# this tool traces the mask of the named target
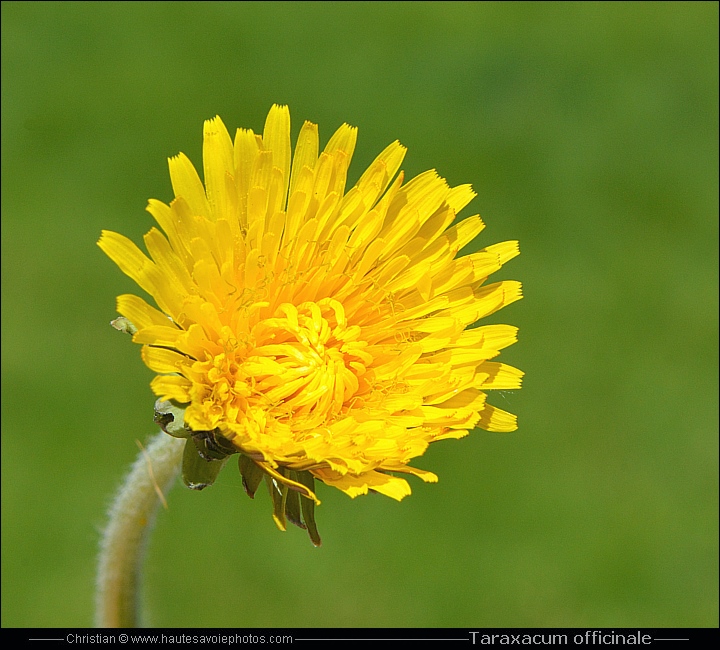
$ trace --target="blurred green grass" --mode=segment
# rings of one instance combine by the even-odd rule
[[[200,494],[176,487],[158,521],[147,564],[146,593],[152,623],[162,626],[718,626],[718,542],[717,155],[718,7],[716,3],[309,3],[2,2],[2,626],[86,626],[92,623],[93,576],[98,534],[110,496],[152,425],[151,373],[141,363],[137,347],[108,327],[116,295],[136,289],[94,245],[101,229],[118,230],[138,241],[152,221],[144,211],[147,198],[172,198],[165,158],[183,150],[200,166],[202,120],[219,113],[229,128],[260,128],[272,102],[289,103],[295,135],[304,118],[317,122],[325,140],[343,120],[361,128],[350,180],[396,137],[410,149],[403,167],[410,176],[434,166],[452,184],[471,182],[480,194],[463,215],[480,212],[487,224],[480,244],[519,238],[522,254],[498,275],[523,281],[526,298],[492,318],[520,326],[520,342],[502,356],[528,373],[523,390],[494,396],[494,404],[520,414],[520,430],[507,436],[477,431],[467,438],[435,445],[416,464],[440,474],[439,485],[413,484],[414,494],[400,504],[373,495],[351,501],[335,490],[322,489],[318,518],[325,545],[313,550],[302,531],[277,532],[270,518],[268,498],[246,499],[237,472],[227,467],[214,487]]]

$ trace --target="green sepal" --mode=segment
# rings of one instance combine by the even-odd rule
[[[293,489],[288,489],[286,501],[285,511],[288,521],[304,530],[308,527],[302,522],[301,514],[300,497],[300,493]],[[290,470],[289,477],[291,480],[298,481],[296,472]]]
[[[263,474],[270,493],[273,505],[273,518],[277,526],[281,530],[285,532],[286,528],[285,507],[287,499],[288,487],[284,484],[278,481],[266,473]]]
[[[216,460],[209,459],[201,454],[198,448],[204,441],[199,441],[196,437],[192,437],[186,441],[184,450],[182,468],[182,474],[185,485],[191,489],[200,490],[213,484],[222,468],[226,463],[229,456]]]
[[[172,402],[158,399],[155,404],[154,409],[154,422],[166,433],[174,437],[181,438],[187,438],[191,436],[193,432],[184,425],[184,415],[185,409]]]
[[[314,516],[314,511],[315,505],[314,501],[308,498],[301,498],[300,502],[303,518],[310,538],[313,545],[317,547],[321,546],[321,539],[316,524]],[[313,493],[315,492],[313,475],[308,471],[299,471],[297,474],[297,481],[310,489]]]
[[[192,432],[192,439],[200,456],[207,461],[215,461],[226,460],[227,457],[237,452],[230,442],[220,435],[216,435],[216,430],[212,431],[206,431]]]
[[[243,486],[247,495],[251,498],[254,498],[257,489],[266,474],[251,458],[241,453],[239,456],[239,470],[241,474]]]
[[[260,483],[264,479],[267,485],[273,508],[273,519],[280,530],[286,531],[288,521],[294,525],[307,530],[312,543],[317,547],[321,545],[321,539],[314,519],[315,496],[313,475],[308,471],[295,471],[282,467],[270,468],[241,453],[238,462],[244,488],[249,497],[253,498]]]

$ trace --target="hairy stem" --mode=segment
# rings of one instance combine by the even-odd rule
[[[123,483],[109,511],[109,522],[103,533],[98,569],[96,605],[96,626],[101,627],[136,627],[139,623],[139,590],[142,564],[146,545],[160,503],[165,503],[163,493],[170,488],[180,469],[185,442],[161,432],[152,439],[146,448],[141,448],[141,452]]]

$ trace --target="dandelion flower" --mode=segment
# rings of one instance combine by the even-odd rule
[[[502,433],[516,429],[516,417],[486,402],[488,390],[519,388],[523,372],[493,359],[516,340],[517,328],[507,325],[468,326],[522,297],[519,281],[487,282],[488,277],[519,252],[517,241],[502,242],[467,255],[457,255],[485,227],[479,215],[457,220],[457,215],[476,195],[468,184],[452,188],[432,169],[406,182],[400,168],[406,149],[397,140],[380,153],[352,188],[345,187],[358,129],[342,124],[321,152],[317,124],[304,122],[292,156],[288,107],[274,105],[269,112],[262,135],[240,128],[232,140],[220,117],[205,121],[203,149],[204,183],[184,153],[168,160],[175,198],[169,205],[152,199],[147,208],[161,229],[153,228],[143,237],[149,257],[125,236],[104,230],[98,246],[154,300],[159,310],[135,295],[119,295],[116,310],[133,325],[133,341],[142,345],[142,361],[157,374],[151,385],[156,396],[184,409],[183,429],[202,461],[218,460],[238,452],[244,484],[251,497],[263,477],[271,489],[276,524],[284,530],[286,519],[308,529],[314,542],[319,543],[312,512],[315,478],[354,497],[372,491],[400,500],[411,492],[407,481],[397,474],[412,474],[427,482],[438,481],[435,474],[409,465],[434,441],[465,436],[474,427]]]

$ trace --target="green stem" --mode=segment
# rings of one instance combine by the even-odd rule
[[[146,448],[141,448],[141,453],[132,466],[109,511],[109,522],[103,533],[98,569],[96,607],[96,626],[101,627],[138,627],[138,597],[142,564],[147,541],[160,503],[164,503],[163,493],[170,487],[180,471],[185,441],[170,436],[161,432],[152,439]]]

